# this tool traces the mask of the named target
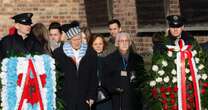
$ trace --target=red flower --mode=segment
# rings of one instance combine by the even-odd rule
[[[16,33],[16,29],[13,25],[13,27],[9,28],[9,35],[14,35]]]
[[[23,74],[22,73],[18,75],[17,85],[20,86],[21,86],[21,85]]]
[[[164,92],[165,92],[165,87],[163,85],[160,89],[161,93]]]
[[[170,98],[174,99],[175,97],[175,96],[172,92],[170,95]]]
[[[177,110],[178,109],[177,105],[173,105],[172,108],[172,110]]]
[[[189,84],[188,86],[188,90],[189,88],[190,90],[194,88],[193,87],[192,84]]]
[[[202,94],[204,95],[206,93],[206,89],[204,88],[202,88],[201,93]]]
[[[206,81],[204,84],[203,82],[203,87],[208,87],[208,83]]]
[[[189,98],[188,97],[188,101],[191,103],[195,102],[194,101],[194,97],[193,96]]]
[[[166,90],[167,92],[171,92],[171,87],[167,87]]]
[[[161,96],[163,99],[166,99],[167,97],[165,93],[162,93]]]
[[[191,105],[187,103],[187,109],[190,110],[191,110]]]
[[[154,87],[152,90],[152,96],[155,97],[157,96],[157,88]]]
[[[162,104],[165,105],[168,103],[167,100],[162,100]]]
[[[174,86],[174,92],[177,92],[178,90],[177,86]]]
[[[168,105],[166,104],[164,104],[163,107],[164,110],[168,110]]]
[[[176,101],[173,99],[171,99],[170,102],[173,106],[174,105]]]

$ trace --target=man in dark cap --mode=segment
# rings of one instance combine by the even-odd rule
[[[171,15],[167,17],[168,22],[169,26],[168,31],[168,44],[171,45],[175,45],[175,40],[178,39],[183,39],[183,40],[187,46],[188,43],[189,44],[194,43],[192,42],[196,42],[196,41],[192,35],[184,30],[184,26],[185,18],[181,17],[183,16],[177,15]]]
[[[82,43],[81,35],[80,37],[81,31],[79,25],[73,24],[74,23],[70,24],[66,24],[62,26],[65,33],[68,38],[68,41],[66,42],[58,48],[54,50],[54,57],[56,61],[56,63],[64,74],[64,78],[63,97],[65,104],[65,110],[89,110],[94,102],[96,98],[96,89],[98,84],[97,80],[96,71],[96,53],[93,49],[88,47],[86,43]]]
[[[185,20],[182,16],[178,15],[169,15],[171,16],[167,16],[167,19],[169,27],[168,27],[167,31],[168,37],[162,37],[159,39],[160,43],[154,43],[153,48],[153,52],[156,53],[154,52],[159,53],[157,52],[162,53],[167,51],[166,45],[175,45],[176,38],[177,39],[183,39],[183,40],[187,46],[187,44],[192,44],[193,42],[197,42],[196,41],[192,35],[184,30],[184,24]]]
[[[36,39],[30,35],[32,21],[31,17],[32,19],[33,14],[31,13],[23,13],[13,16],[12,18],[15,22],[14,26],[16,29],[15,33],[11,34],[13,35],[10,34],[4,37],[0,42],[0,51],[1,59],[6,58],[4,57],[17,56],[28,54],[31,53],[39,52],[42,50],[39,47],[39,46]]]

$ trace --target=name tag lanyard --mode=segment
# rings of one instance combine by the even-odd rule
[[[123,68],[125,72],[127,69],[128,64],[127,61],[126,62],[124,57],[122,57],[123,64]]]

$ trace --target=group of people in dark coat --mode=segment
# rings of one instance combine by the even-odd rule
[[[82,34],[79,23],[75,22],[68,24],[61,25],[55,22],[49,26],[49,32],[47,32],[47,28],[41,23],[38,23],[32,26],[32,13],[22,13],[15,16],[11,18],[15,20],[14,31],[0,41],[0,51],[1,59],[6,57],[17,56],[24,56],[28,54],[50,54],[55,58],[56,64],[59,69],[64,76],[63,86],[61,90],[63,90],[62,98],[64,101],[64,110],[86,110],[90,109],[101,110],[131,110],[131,103],[130,98],[135,98],[134,102],[138,99],[129,95],[136,91],[129,91],[131,89],[133,90],[133,84],[137,74],[136,69],[141,67],[144,71],[144,67],[142,58],[131,50],[130,47],[132,42],[128,33],[121,33],[121,28],[119,20],[112,20],[109,24],[110,34],[115,37],[111,37],[111,45],[106,45],[108,44],[103,36],[99,34],[93,36],[87,35],[91,38],[82,38]],[[58,45],[50,49],[48,45],[50,43],[50,39],[55,41]],[[122,65],[125,61],[125,70]],[[65,38],[62,37],[63,32],[65,34]],[[112,42],[118,43],[117,46]],[[142,106],[138,106],[137,109],[138,109]],[[123,48],[125,52],[121,51]],[[137,73],[140,74],[145,74],[143,73]]]

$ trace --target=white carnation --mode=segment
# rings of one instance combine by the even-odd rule
[[[173,77],[172,80],[173,83],[176,83],[177,82],[177,78],[175,77]]]
[[[168,64],[166,60],[163,60],[162,63],[162,64],[165,68]]]
[[[195,62],[198,64],[200,60],[199,58],[195,58]]]
[[[192,54],[194,57],[197,53],[197,51],[195,50],[194,51],[193,49]]]
[[[191,81],[192,81],[192,77],[190,76],[187,78]]]
[[[176,70],[174,69],[170,72],[174,75],[176,75]]]
[[[168,54],[166,54],[170,57],[172,57],[173,53],[172,51],[168,51]]]
[[[157,72],[159,68],[157,65],[153,65],[152,68],[153,71]]]
[[[159,76],[156,80],[156,82],[160,82],[158,83],[162,82],[162,78],[160,77]]]
[[[202,79],[205,80],[206,80],[208,76],[206,75],[208,74],[202,74]]]
[[[156,85],[156,81],[151,81],[150,84],[151,88],[152,87]]]
[[[159,72],[158,70],[158,74],[161,76],[162,76],[166,73],[165,72],[164,70],[160,70]]]
[[[202,65],[201,63],[198,68],[200,69],[198,70],[202,70],[204,67],[203,63]]]
[[[167,83],[168,83],[170,79],[169,80],[169,76],[167,76],[164,78],[164,82]]]
[[[190,71],[187,67],[185,70],[186,73],[189,73]]]

